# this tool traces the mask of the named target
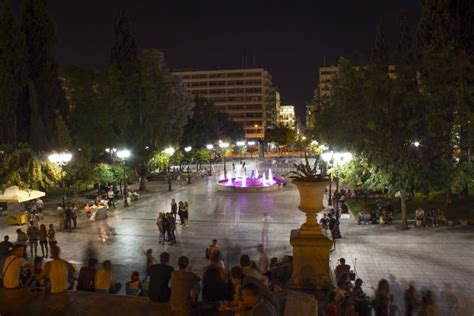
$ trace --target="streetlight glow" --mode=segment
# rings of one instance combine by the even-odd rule
[[[243,141],[238,141],[237,140],[236,145],[240,147],[245,146],[245,142]]]
[[[219,145],[220,148],[224,149],[229,147],[229,143],[225,142],[221,142]]]
[[[67,152],[63,152],[59,153],[53,153],[48,156],[48,160],[53,163],[62,166],[68,163],[72,158],[72,154]]]
[[[175,150],[174,148],[170,146],[171,147],[166,148],[163,152],[168,155],[171,156],[174,154]]]
[[[215,147],[211,144],[207,144],[209,145],[206,145],[206,148],[209,150],[211,150]]]
[[[250,147],[251,146],[255,145],[255,141],[250,141],[247,143]]]
[[[190,152],[192,149],[192,147],[190,146],[188,146],[184,148],[185,153],[186,152]]]
[[[419,147],[420,146],[420,142],[418,141],[414,141],[413,144],[415,147]]]
[[[117,151],[117,155],[120,159],[124,160],[129,158],[131,154],[130,150],[124,149],[122,150]]]

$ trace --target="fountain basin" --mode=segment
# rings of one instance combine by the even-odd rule
[[[277,191],[282,188],[285,181],[277,177],[273,177],[271,180],[267,180],[265,177],[251,178],[242,178],[238,177],[236,178],[222,179],[217,182],[217,188],[219,191],[242,192],[266,192]]]

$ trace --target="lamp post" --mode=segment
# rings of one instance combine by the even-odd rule
[[[191,178],[190,167],[188,163],[187,172],[187,183],[190,184],[191,184]],[[192,147],[190,146],[184,148],[185,152],[188,153],[192,150]]]
[[[168,167],[167,171],[168,175],[168,187],[169,185],[168,191],[172,191],[171,171],[170,164],[171,166],[171,160],[169,159],[168,163]],[[173,154],[174,154],[175,150],[173,147],[167,147],[163,152],[169,156],[170,159]]]
[[[60,168],[61,184],[63,188],[63,193],[62,202],[63,206],[65,205],[66,195],[66,188],[64,182],[64,174],[63,176],[64,171],[64,167],[72,158],[72,154],[68,152],[62,152],[58,153],[53,153],[48,156],[49,161],[59,166]]]
[[[322,153],[321,157],[328,165],[332,165],[333,161],[333,156],[334,154],[331,150],[330,152],[326,152]],[[328,205],[331,206],[332,206],[332,198],[331,194],[332,188],[332,179],[330,179],[328,197]]]
[[[117,151],[117,157],[121,159],[122,160],[123,170],[123,184],[124,182],[123,189],[124,202],[123,206],[125,207],[129,207],[128,200],[128,186],[126,176],[126,167],[125,169],[126,159],[130,158],[131,153],[128,149],[124,149],[122,150]]]
[[[209,175],[212,176],[212,166],[211,159],[211,155],[210,153],[209,164]],[[211,150],[213,150],[214,146],[211,144],[207,144],[206,147],[211,153]]]
[[[229,147],[229,143],[225,142],[221,142],[220,141],[219,146],[221,149],[222,156],[224,165],[224,179],[227,179],[226,160],[225,162],[225,150]]]

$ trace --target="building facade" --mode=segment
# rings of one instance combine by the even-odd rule
[[[338,71],[338,66],[328,66],[326,67],[320,67],[319,72],[319,89],[320,97],[322,98],[331,96],[337,75]],[[396,75],[395,72],[395,65],[388,65],[388,76],[393,79]],[[357,66],[356,69],[360,67],[365,67],[363,66]]]
[[[281,105],[280,108],[280,116],[279,114],[280,125],[296,130],[296,119],[295,110],[294,106],[290,105]]]
[[[276,103],[277,95],[272,83],[272,79],[270,73],[262,68],[239,68],[237,69],[199,70],[190,70],[174,71],[173,74],[180,78],[188,92],[193,96],[198,96],[208,99],[213,102],[217,110],[226,113],[232,119],[241,125],[245,132],[245,137],[249,139],[263,139],[265,130],[268,126],[275,125],[277,120]]]

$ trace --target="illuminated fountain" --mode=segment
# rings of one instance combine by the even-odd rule
[[[254,170],[249,178],[243,171],[240,176],[235,175],[235,177],[230,176],[229,178],[225,179],[221,178],[217,184],[218,189],[224,191],[251,192],[260,192],[275,191],[280,189],[284,185],[284,180],[276,176],[272,172],[270,168],[267,172],[259,173],[258,170]]]

